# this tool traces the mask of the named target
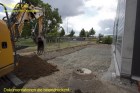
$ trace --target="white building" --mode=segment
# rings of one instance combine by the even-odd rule
[[[113,51],[115,64],[117,75],[124,76],[136,80],[140,81],[140,0],[118,0],[117,14],[116,17],[114,25],[114,47]]]

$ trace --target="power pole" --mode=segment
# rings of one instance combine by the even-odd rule
[[[68,28],[68,17],[67,20],[67,33],[69,33]]]

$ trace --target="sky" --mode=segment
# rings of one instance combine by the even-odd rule
[[[113,27],[116,14],[117,0],[42,0],[46,3],[48,3],[54,8],[58,8],[63,21],[63,24],[60,25],[65,29],[67,35],[72,29],[74,30],[76,35],[79,35],[79,33],[83,27],[86,31],[89,31],[93,26],[93,28],[96,32],[96,35],[100,34],[98,33],[107,34],[112,34],[113,32]],[[8,9],[11,9],[16,3],[20,1],[21,0],[0,0],[0,4],[1,3],[5,4]],[[4,17],[5,15],[3,11],[2,12],[2,7],[0,7],[0,18]]]

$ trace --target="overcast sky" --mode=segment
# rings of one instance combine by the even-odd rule
[[[69,32],[73,29],[76,33],[76,35],[79,35],[80,30],[83,28],[87,31],[88,31],[93,27],[95,30],[97,36],[99,33],[106,34],[112,34],[113,31],[112,30],[114,23],[114,19],[116,15],[117,0],[42,0],[45,2],[50,4],[54,8],[58,8],[59,10],[60,15],[62,16],[63,22],[62,26],[63,26],[66,32],[67,32],[67,25],[68,27],[68,32]],[[10,5],[15,6],[13,5],[21,0],[0,0],[0,2],[7,5],[7,8]],[[0,18],[1,18],[6,15],[3,12],[1,6],[0,8]]]

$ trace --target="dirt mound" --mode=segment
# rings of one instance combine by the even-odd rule
[[[31,55],[33,56],[20,56],[19,59],[19,63],[17,67],[15,68],[14,73],[22,80],[37,79],[42,76],[46,76],[50,75],[55,72],[60,70],[57,69],[57,66],[53,66],[52,64],[48,63],[40,58],[36,55]]]

